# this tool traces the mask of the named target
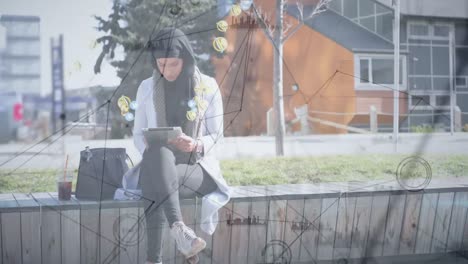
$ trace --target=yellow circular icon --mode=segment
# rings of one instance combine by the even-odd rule
[[[191,121],[195,120],[197,114],[196,113],[194,110],[191,110],[187,111],[187,112],[186,116],[189,121]]]
[[[236,16],[240,15],[242,11],[240,5],[236,4],[234,4],[231,8],[230,13],[232,16]]]
[[[216,37],[213,42],[213,46],[215,50],[222,53],[225,49],[226,50],[228,44],[227,40],[223,37]]]
[[[206,100],[199,100],[201,101],[197,102],[197,107],[200,112],[202,112],[206,110],[208,106],[208,101]]]
[[[228,23],[224,20],[220,20],[216,25],[218,30],[221,32],[226,32],[228,28]]]
[[[118,100],[117,102],[118,106],[119,107],[121,111],[121,115],[124,116],[129,112],[130,105],[129,107],[129,105],[131,101],[130,98],[124,95],[122,95]]]

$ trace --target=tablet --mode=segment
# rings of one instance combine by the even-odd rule
[[[182,133],[181,127],[159,127],[157,128],[142,128],[142,131],[145,138],[148,144],[160,143],[161,142],[166,142],[171,139],[174,139],[181,135]]]

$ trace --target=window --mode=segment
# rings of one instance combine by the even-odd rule
[[[345,17],[352,19],[358,17],[358,0],[345,0],[347,1],[343,1],[343,12]]]
[[[368,89],[372,90],[376,89],[378,90],[383,89],[388,90],[385,88],[378,85],[393,85],[394,72],[393,69],[394,65],[393,56],[389,55],[357,55],[356,64],[356,71],[354,71],[360,75],[356,79],[356,89],[368,90]],[[406,64],[405,66],[406,60],[401,56],[400,63],[400,85],[404,90],[406,86]]]
[[[10,66],[10,73],[13,74],[19,74],[17,75],[26,74],[32,74],[39,75],[40,73],[40,69],[39,60],[29,61],[31,60],[16,60],[12,62]]]
[[[429,25],[421,24],[410,24],[409,27],[409,35],[412,36],[429,36]]]
[[[449,53],[449,48],[447,47],[432,47],[432,60],[433,74],[436,75],[449,75],[450,64],[449,59],[450,58]]]
[[[428,91],[432,90],[432,84],[431,77],[411,77],[411,76],[408,78],[409,82],[409,88],[412,90],[423,90]]]
[[[385,84],[389,84],[393,83],[394,73],[393,69],[394,65],[393,60],[385,59],[372,59],[372,71],[373,81],[374,83]],[[401,77],[400,79],[400,85],[401,83]],[[401,74],[401,70],[400,71],[400,76]],[[401,65],[400,68],[401,69]]]
[[[450,106],[450,95],[436,95],[435,98],[435,106]]]
[[[468,67],[465,66],[468,65],[468,47],[457,47],[455,53],[457,54],[455,55],[456,61],[456,67],[455,72],[460,75],[464,75],[467,76],[468,74]]]
[[[35,56],[40,55],[40,48],[39,41],[17,41],[10,43],[7,49],[8,53],[12,55],[30,55]]]
[[[423,39],[431,38],[432,39],[444,39],[448,40],[450,32],[453,28],[453,24],[447,23],[432,23],[428,21],[421,20],[419,21],[410,21],[408,24],[408,33],[410,38]]]
[[[392,39],[393,29],[393,15],[391,14],[385,14],[383,15],[378,15],[376,18],[376,33],[388,39]]]
[[[360,62],[360,78],[361,78],[360,82],[363,83],[369,83],[369,63],[370,59],[361,59]]]
[[[24,92],[28,92],[26,91],[32,92],[36,92],[40,91],[40,79],[38,78],[36,79],[20,79],[12,80],[10,89],[11,88],[15,90],[20,90]]]
[[[467,87],[467,85],[466,78],[462,77],[457,77],[455,81],[455,85],[461,87]]]
[[[359,7],[359,17],[368,16],[374,15],[375,11],[375,3],[374,3],[369,0],[360,0]]]
[[[330,3],[329,8],[340,14],[342,14],[342,9],[341,4],[342,6],[342,1],[340,0],[332,0]]]
[[[429,95],[427,94],[423,94],[421,95],[411,95],[410,97],[411,103],[410,101],[410,106],[414,109],[437,110],[446,109],[450,109],[450,95],[448,94],[433,94]]]
[[[410,74],[419,75],[431,75],[431,49],[430,47],[422,46],[414,46],[410,45],[409,49],[411,56],[409,62],[409,70]]]
[[[415,107],[428,106],[430,105],[430,96],[428,95],[412,95],[411,98],[411,106]]]
[[[387,7],[380,4],[376,3],[376,13],[379,14],[385,13],[388,14],[388,13],[392,14],[392,10]]]
[[[393,37],[392,33],[393,23],[393,13],[392,9],[378,3],[374,0],[332,0],[329,7],[330,9],[343,16],[362,27],[370,31],[375,33],[381,37],[391,41]]]
[[[373,32],[375,32],[375,17],[373,16],[371,17],[361,18],[360,21],[361,26],[362,26]]]
[[[449,92],[450,90],[450,78],[448,77],[434,77],[433,80],[433,89],[437,91],[444,91]]]
[[[8,36],[28,36],[35,37],[39,36],[40,32],[39,23],[37,22],[8,22],[3,25],[7,28],[7,32]]]
[[[468,23],[464,22],[459,22],[461,23],[456,23],[455,30],[455,40],[457,45],[468,45]]]
[[[450,26],[446,25],[434,25],[433,29],[434,31],[434,36],[443,37],[448,37],[449,35],[450,30]]]

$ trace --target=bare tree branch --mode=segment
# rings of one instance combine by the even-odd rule
[[[332,0],[320,0],[315,7],[312,13],[306,17],[303,21],[303,22],[309,19],[310,19],[316,15],[317,15],[327,10],[328,8],[328,6]]]
[[[317,4],[312,12],[305,19],[304,16],[304,12],[303,7],[304,9],[303,3],[302,3],[298,1],[296,3],[296,8],[297,6],[299,16],[298,17],[299,23],[290,31],[283,37],[282,41],[283,43],[287,41],[291,36],[295,34],[304,23],[304,22],[321,13],[327,10],[329,3],[333,0],[320,0]]]
[[[299,21],[303,21],[304,20],[303,17],[303,3],[299,1],[296,1],[296,6],[298,10],[299,14]]]
[[[284,21],[283,28],[283,35],[285,35],[288,31],[288,30],[292,28],[293,24],[291,21],[285,19]]]
[[[258,10],[254,2],[252,5],[257,21],[259,21],[261,25],[261,27],[265,34],[271,42],[272,43],[274,43],[273,37],[274,29],[271,28],[271,25],[267,25],[264,18],[266,15],[259,6]]]

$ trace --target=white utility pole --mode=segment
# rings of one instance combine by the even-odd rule
[[[393,97],[394,102],[393,125],[393,134],[394,150],[396,153],[398,144],[399,122],[399,95],[400,65],[400,0],[393,0],[394,10],[394,28],[393,32],[394,52],[394,99]]]
[[[283,28],[283,16],[284,0],[276,0],[276,18],[275,28],[273,36],[274,44],[276,47],[272,50],[274,50],[274,61],[273,65],[274,79],[274,113],[276,125],[275,142],[276,140],[276,150],[277,156],[284,156],[284,148],[285,124],[284,108],[283,89]]]
[[[450,29],[449,36],[449,69],[450,79],[449,83],[450,91],[450,131],[452,136],[454,133],[454,111],[455,103],[454,82],[454,49],[454,43],[455,45],[454,39],[454,35],[452,29]]]

